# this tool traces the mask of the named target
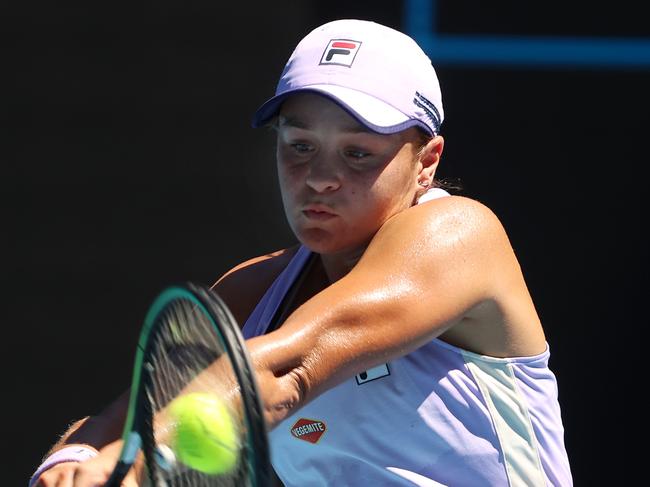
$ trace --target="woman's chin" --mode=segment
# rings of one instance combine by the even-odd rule
[[[306,247],[312,251],[322,255],[328,255],[345,254],[360,248],[365,248],[369,240],[350,240],[348,234],[346,239],[341,238],[341,234],[333,234],[320,229],[304,230],[298,234],[299,241]]]

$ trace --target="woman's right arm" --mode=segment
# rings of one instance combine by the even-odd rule
[[[128,407],[129,393],[128,390],[118,398],[98,415],[88,417],[74,423],[51,449],[45,457],[49,457],[68,447],[78,447],[87,450],[93,454],[102,453],[87,460],[88,455],[82,461],[62,462],[45,471],[31,487],[79,487],[89,485],[103,484],[108,475],[112,472],[121,449],[121,437]],[[298,246],[251,259],[240,264],[225,274],[212,287],[227,304],[238,322],[242,325],[263,294],[297,251]],[[138,485],[135,481],[127,477],[123,485]],[[134,483],[128,484],[129,479]],[[69,450],[74,454],[74,449]]]

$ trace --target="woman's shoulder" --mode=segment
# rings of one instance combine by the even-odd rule
[[[489,239],[499,240],[503,243],[507,242],[506,232],[498,216],[486,205],[478,200],[463,196],[451,195],[430,200],[407,209],[399,213],[385,223],[381,231],[418,237],[414,240],[434,238],[439,241],[446,238],[454,240],[461,239],[466,243],[474,241],[480,242]]]
[[[399,230],[413,235],[415,243],[406,243],[419,248],[419,264],[430,271],[432,278],[441,283],[455,297],[465,296],[469,303],[463,319],[443,334],[441,339],[465,349],[496,357],[510,357],[522,355],[534,355],[545,349],[546,343],[541,326],[518,261],[506,231],[498,216],[485,203],[459,195],[437,199],[418,205],[404,213],[404,226]],[[435,289],[434,284],[429,282],[429,289]]]
[[[239,324],[243,324],[266,291],[281,272],[286,267],[298,250],[300,246],[295,246],[255,257],[238,264],[228,271],[213,284],[212,289],[226,302]]]
[[[448,195],[448,196],[436,198],[412,207],[423,212],[429,212],[443,216],[470,216],[474,217],[478,216],[482,218],[497,219],[496,215],[487,205],[476,199],[459,195]]]

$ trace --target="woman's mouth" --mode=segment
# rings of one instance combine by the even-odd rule
[[[303,211],[303,213],[307,218],[312,220],[323,221],[331,219],[336,216],[330,209],[323,206],[317,205],[311,205],[306,207]]]
[[[317,220],[321,221],[328,220],[335,217],[335,215],[331,213],[325,211],[309,210],[304,210],[303,213],[308,219]]]

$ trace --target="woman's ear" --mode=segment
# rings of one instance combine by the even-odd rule
[[[428,188],[432,185],[434,176],[442,154],[444,146],[444,141],[443,137],[438,135],[432,138],[421,150],[419,154],[418,165],[418,184],[424,188]]]

